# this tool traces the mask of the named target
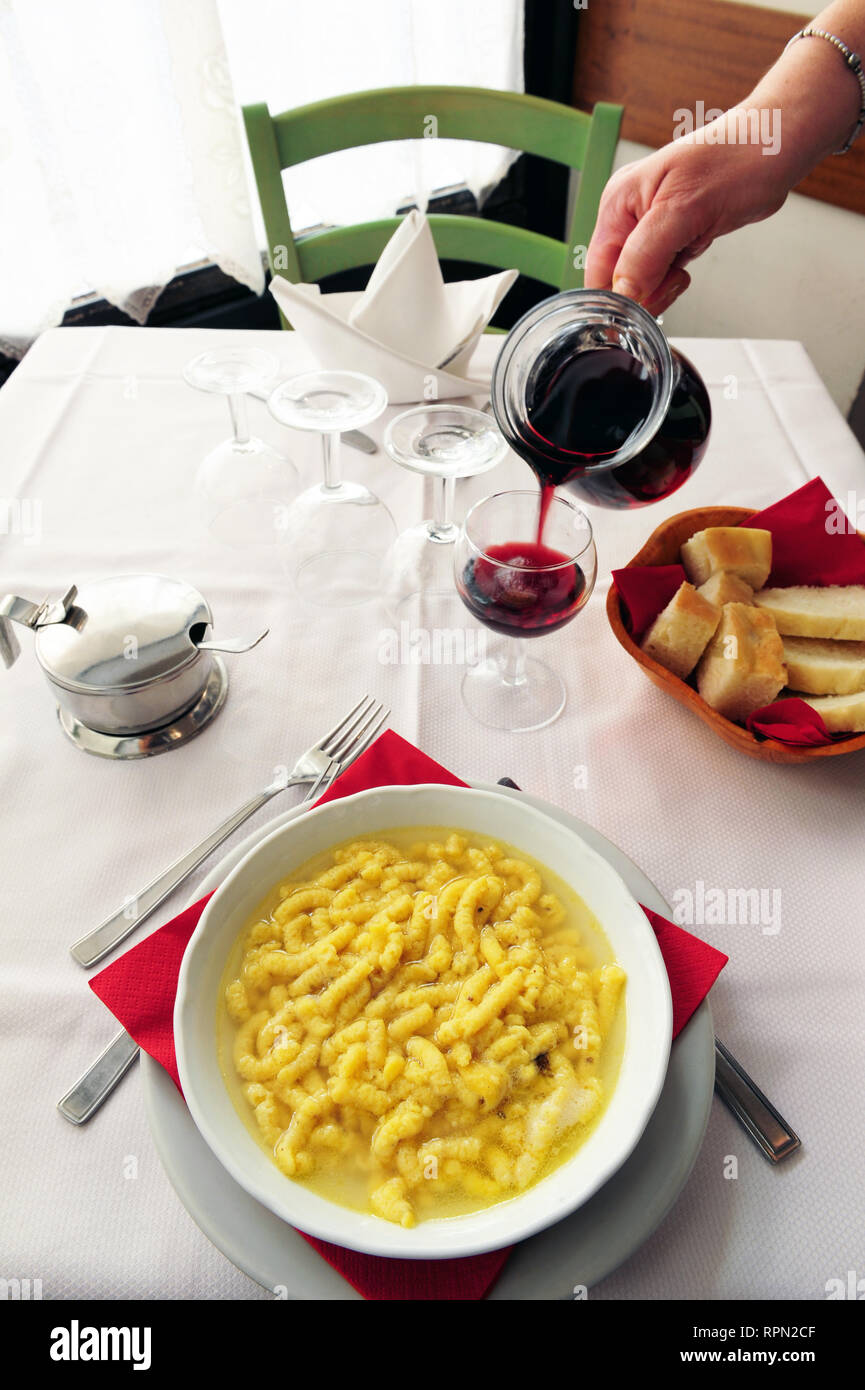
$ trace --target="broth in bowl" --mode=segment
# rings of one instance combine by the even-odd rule
[[[234,1105],[283,1174],[327,1199],[408,1228],[431,1218],[459,1216],[517,1197],[573,1155],[595,1128],[614,1089],[625,1038],[624,974],[598,921],[574,889],[530,857],[476,831],[402,826],[320,852],[270,890],[235,942],[223,977],[218,1022],[220,1066]]]

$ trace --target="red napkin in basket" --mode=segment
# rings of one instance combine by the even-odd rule
[[[803,700],[795,697],[778,700],[752,713],[746,720],[748,730],[790,745],[803,746],[819,746],[850,735],[832,735],[826,726],[821,715]]]
[[[853,585],[865,584],[865,544],[822,479],[817,477],[740,525],[767,530],[772,534],[773,565],[766,587]],[[620,597],[626,626],[637,643],[674,593],[686,576],[680,565],[665,566],[635,566],[613,571],[612,576]],[[795,746],[824,745],[852,735],[831,735],[820,715],[803,700],[789,696],[755,711],[746,722],[749,731]]]
[[[207,902],[204,897],[92,978],[88,983],[143,1049],[166,1069],[180,1090],[174,1047],[172,1015],[182,955]],[[466,1258],[446,1260],[405,1260],[371,1256],[338,1247],[300,1232],[306,1240],[368,1300],[475,1300],[485,1297],[507,1260],[509,1249]],[[673,1037],[677,1036],[711,988],[728,957],[667,920],[643,908],[656,934],[668,972],[673,1000]],[[467,785],[392,731],[387,731],[338,779],[316,805],[373,787],[431,782],[463,787]]]
[[[769,530],[772,536],[772,568],[766,587],[786,587],[800,585],[865,585],[865,544],[822,479],[816,477],[783,499],[743,522],[742,526]]]
[[[639,643],[654,620],[673,597],[687,577],[681,563],[663,566],[636,566],[612,571],[612,577],[621,600],[626,627],[635,642]]]

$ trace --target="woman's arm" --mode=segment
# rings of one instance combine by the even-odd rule
[[[644,304],[653,313],[663,312],[691,282],[684,266],[707,249],[716,237],[770,216],[781,207],[788,193],[817,163],[844,144],[856,124],[861,104],[861,87],[839,51],[823,38],[802,38],[785,51],[744,101],[699,131],[676,139],[652,154],[619,170],[607,184],[587,257],[585,283],[590,288],[612,288]],[[835,0],[811,22],[842,40],[855,53],[865,52],[865,0]],[[768,147],[755,141],[735,142],[749,111],[766,112],[780,131],[776,153],[763,152]],[[731,142],[714,139],[732,134]]]

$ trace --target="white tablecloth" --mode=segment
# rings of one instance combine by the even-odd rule
[[[611,568],[626,562],[661,519],[683,508],[723,502],[760,508],[820,473],[842,501],[865,488],[865,459],[799,343],[683,340],[710,387],[714,416],[711,444],[701,468],[680,494],[651,509],[625,514],[593,510],[601,568],[595,595],[579,620],[542,644],[568,683],[569,705],[559,722],[535,735],[498,735],[475,725],[461,706],[454,667],[386,665],[379,658],[380,612],[315,610],[294,597],[284,579],[203,535],[192,505],[195,462],[229,430],[225,403],[186,387],[180,369],[196,351],[238,337],[224,331],[111,329],[54,329],[43,336],[0,393],[0,498],[25,498],[42,534],[1,534],[2,588],[36,598],[104,574],[149,570],[186,577],[204,592],[224,636],[272,629],[257,651],[231,660],[231,689],[225,710],[206,733],[178,752],[125,765],[88,757],[63,738],[27,632],[18,666],[0,675],[3,925],[0,1277],[42,1279],[43,1297],[268,1298],[213,1248],[179,1203],[154,1152],[135,1071],[88,1126],[75,1131],[55,1112],[56,1101],[117,1030],[67,947],[293,758],[365,690],[392,704],[392,727],[466,779],[494,780],[503,775],[590,822],[628,853],[671,901],[679,888],[757,888],[780,893],[780,924],[696,925],[696,931],[731,956],[711,999],[717,1031],[804,1139],[802,1152],[775,1170],[764,1160],[718,1100],[694,1172],[672,1213],[634,1258],[590,1293],[592,1298],[825,1298],[827,1281],[865,1272],[860,1156],[865,1149],[862,886],[863,756],[782,768],[744,758],[652,686],[614,641],[603,610]],[[422,483],[386,460],[345,450],[345,472],[368,482],[388,500],[401,526],[421,517]],[[254,429],[291,451],[311,483],[318,467],[313,441],[280,429],[257,402],[249,403]],[[246,333],[242,340],[276,350],[287,371],[307,364],[302,345],[291,333]],[[495,476],[495,487],[529,484],[526,467],[511,457]],[[460,500],[491,490],[490,478],[461,486]],[[286,799],[260,813],[260,822],[289,805]]]

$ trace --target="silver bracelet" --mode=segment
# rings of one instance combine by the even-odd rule
[[[805,27],[791,38],[785,47],[785,52],[797,40],[808,37],[817,37],[828,41],[840,52],[849,68],[859,83],[861,97],[858,121],[846,143],[833,153],[840,155],[848,152],[865,125],[865,74],[860,56],[852,51],[836,36],[826,31],[811,27]]]

